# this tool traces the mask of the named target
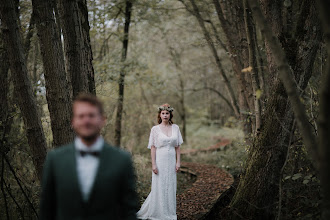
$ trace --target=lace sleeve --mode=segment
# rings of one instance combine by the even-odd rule
[[[177,128],[177,134],[178,132],[177,141],[177,145],[175,146],[179,146],[183,143],[183,139],[178,125]]]
[[[152,127],[150,133],[148,145],[148,148],[151,149],[151,146],[156,146],[156,136],[154,127]]]

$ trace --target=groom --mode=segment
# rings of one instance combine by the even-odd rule
[[[40,207],[40,220],[73,220],[77,219],[100,220],[112,220],[136,219],[137,205],[137,195],[135,189],[135,176],[133,164],[129,153],[112,146],[106,143],[100,134],[101,128],[105,125],[105,120],[102,103],[93,95],[85,94],[77,96],[73,103],[72,127],[77,135],[73,143],[51,150],[48,154],[44,166],[42,181],[42,187]]]

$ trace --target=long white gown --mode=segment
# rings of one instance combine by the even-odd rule
[[[176,192],[177,188],[176,163],[176,156],[175,147],[180,146],[183,142],[180,130],[178,125],[172,123],[172,135],[169,137],[163,133],[159,125],[154,125],[151,129],[148,146],[150,150],[152,145],[156,147],[156,165],[158,170],[158,174],[152,173],[152,182],[151,191],[146,199],[137,213],[137,217],[140,219],[161,220],[177,220],[176,209]]]

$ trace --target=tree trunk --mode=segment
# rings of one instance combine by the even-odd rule
[[[34,30],[33,32],[35,25],[35,18],[33,13],[32,12],[29,25],[28,30],[28,32],[25,38],[24,46],[25,54],[26,59],[28,59],[29,51],[30,51],[31,39],[34,33]]]
[[[278,192],[278,184],[280,177],[280,170],[285,160],[286,150],[290,143],[288,142],[290,134],[289,132],[292,126],[293,120],[293,115],[282,83],[278,81],[271,92],[272,95],[269,100],[264,114],[261,119],[264,122],[259,135],[255,137],[246,163],[244,172],[241,175],[239,185],[231,202],[231,207],[236,211],[233,213],[238,213],[246,219],[274,219],[273,213],[275,200]]]
[[[240,113],[240,110],[238,105],[237,102],[235,94],[230,82],[225,72],[221,63],[221,61],[216,49],[213,43],[209,33],[205,26],[204,21],[200,14],[198,7],[195,2],[195,0],[190,0],[194,13],[193,15],[196,17],[199,24],[210,49],[215,59],[216,63],[216,64],[223,79],[224,83],[229,95],[236,117],[239,117]]]
[[[259,97],[257,97],[257,91],[260,91],[259,79],[258,72],[256,56],[256,43],[254,40],[254,32],[251,14],[251,12],[248,7],[247,0],[243,0],[244,13],[244,17],[246,33],[248,45],[249,57],[249,67],[250,67],[246,72],[251,74],[253,91],[254,105],[255,126],[254,133],[256,135],[260,132],[261,122],[261,105]]]
[[[87,1],[85,0],[79,0],[80,14],[81,12],[82,22],[82,28],[85,50],[84,49],[87,64],[88,72],[88,78],[89,92],[95,95],[96,95],[96,90],[94,73],[93,62],[92,64],[93,56],[92,49],[90,39],[90,27],[88,17],[88,12]]]
[[[64,58],[61,40],[58,28],[56,24],[51,0],[32,0],[33,12],[35,15],[37,29],[40,45],[40,49],[42,57],[44,70],[46,89],[46,96],[50,115],[54,146],[57,147],[72,141],[73,139],[73,132],[71,128],[71,102],[68,81],[67,83],[64,62]]]
[[[124,94],[124,88],[125,70],[124,62],[125,62],[127,55],[128,46],[129,28],[131,17],[132,4],[131,0],[126,0],[125,18],[124,31],[123,44],[121,62],[123,66],[121,68],[118,85],[119,87],[119,91],[117,105],[117,111],[115,125],[115,145],[119,147],[120,146],[121,138],[121,130],[122,114],[123,110]]]
[[[29,146],[30,146],[32,158],[36,171],[37,175],[40,181],[42,174],[42,169],[46,153],[46,142],[40,118],[37,110],[37,106],[33,94],[31,84],[28,78],[28,75],[20,31],[18,26],[17,17],[13,0],[8,0],[1,3],[0,6],[0,14],[3,27],[3,34],[9,61],[15,89],[16,90],[18,105],[21,111],[26,129],[26,134]]]
[[[185,93],[184,80],[183,80],[181,75],[179,75],[180,87],[180,93],[181,91],[180,98],[180,102],[182,109],[182,111],[180,115],[181,116],[182,124],[182,134],[184,140],[187,145],[188,139],[187,141],[186,128],[186,116],[185,99]]]
[[[328,56],[327,61],[327,66],[324,71],[321,79],[322,85],[320,91],[320,100],[318,122],[318,139],[320,162],[320,170],[322,189],[323,196],[322,209],[322,220],[330,219],[330,160],[330,121],[330,101],[330,62],[329,58],[330,50],[330,16],[329,12],[330,8],[330,1],[318,1],[318,2],[319,9],[323,23],[324,38],[325,40],[327,51]]]
[[[31,79],[33,85],[36,85],[38,81],[39,77],[37,77],[37,66],[38,66],[37,62],[40,51],[39,53],[39,42],[37,39],[34,43],[34,47],[33,60],[33,70],[31,76],[32,81]]]
[[[261,29],[269,48],[268,62],[275,71],[272,76],[272,81],[273,86],[269,93],[272,95],[268,101],[265,113],[262,117],[263,124],[260,135],[255,138],[245,166],[245,170],[240,179],[240,182],[234,197],[231,202],[231,208],[242,217],[249,219],[273,219],[276,205],[276,199],[278,195],[278,182],[282,178],[280,170],[283,166],[286,157],[289,137],[294,117],[296,117],[299,130],[304,141],[311,154],[316,158],[312,148],[317,145],[313,140],[313,132],[307,119],[304,106],[300,103],[300,99],[297,90],[298,85],[302,91],[306,88],[307,83],[311,75],[312,68],[318,47],[320,43],[320,29],[315,8],[312,3],[309,8],[309,13],[303,24],[306,31],[313,27],[315,31],[297,35],[293,49],[291,41],[289,45],[279,43],[279,39],[273,36],[274,31],[269,28],[270,21],[264,19],[263,15],[259,8],[253,0],[249,0],[253,15]],[[284,52],[281,47],[290,49],[285,53],[289,59],[286,59]],[[292,65],[290,70],[289,62]],[[295,85],[294,80],[298,83]]]
[[[5,149],[6,147],[6,129],[8,122],[9,105],[8,100],[9,85],[8,76],[9,66],[8,55],[4,45],[3,37],[1,31],[0,34],[0,60],[2,61],[0,64],[0,107],[1,105],[0,112],[0,154],[4,153],[9,149]]]
[[[242,73],[242,69],[249,65],[248,55],[248,51],[244,21],[244,16],[238,16],[244,14],[242,0],[226,1],[213,0],[214,6],[223,31],[227,39],[227,49],[230,55],[230,59],[232,63],[233,70],[237,79],[238,91],[238,102],[240,110],[240,120],[244,122],[243,125],[244,125],[243,129],[245,134],[249,134],[253,131],[252,126],[252,121],[250,120],[250,116],[247,112],[253,112],[254,108],[253,96],[251,80],[245,73]]]
[[[73,97],[82,92],[95,94],[94,71],[92,63],[92,54],[89,35],[88,8],[87,10],[86,0],[74,0],[70,1],[64,0],[58,0],[58,5],[60,17],[61,25],[63,29],[65,55],[66,59],[66,65],[68,74],[71,81],[73,92]]]

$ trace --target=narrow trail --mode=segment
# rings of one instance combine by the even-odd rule
[[[221,141],[209,147],[204,148],[200,149],[183,149],[181,150],[181,154],[195,154],[199,152],[205,152],[216,151],[221,150],[227,147],[231,142],[231,140],[224,138],[220,138]]]
[[[197,180],[193,183],[191,187],[182,193],[177,196],[177,214],[179,220],[196,220],[202,217],[208,213],[222,193],[226,191],[233,184],[234,180],[233,176],[225,170],[221,169],[214,165],[194,163],[190,162],[181,162],[181,172],[196,176]],[[226,146],[232,142],[227,139],[222,139],[220,142],[207,148],[201,149],[187,149],[184,154],[188,154],[200,152],[204,152],[218,150]]]

